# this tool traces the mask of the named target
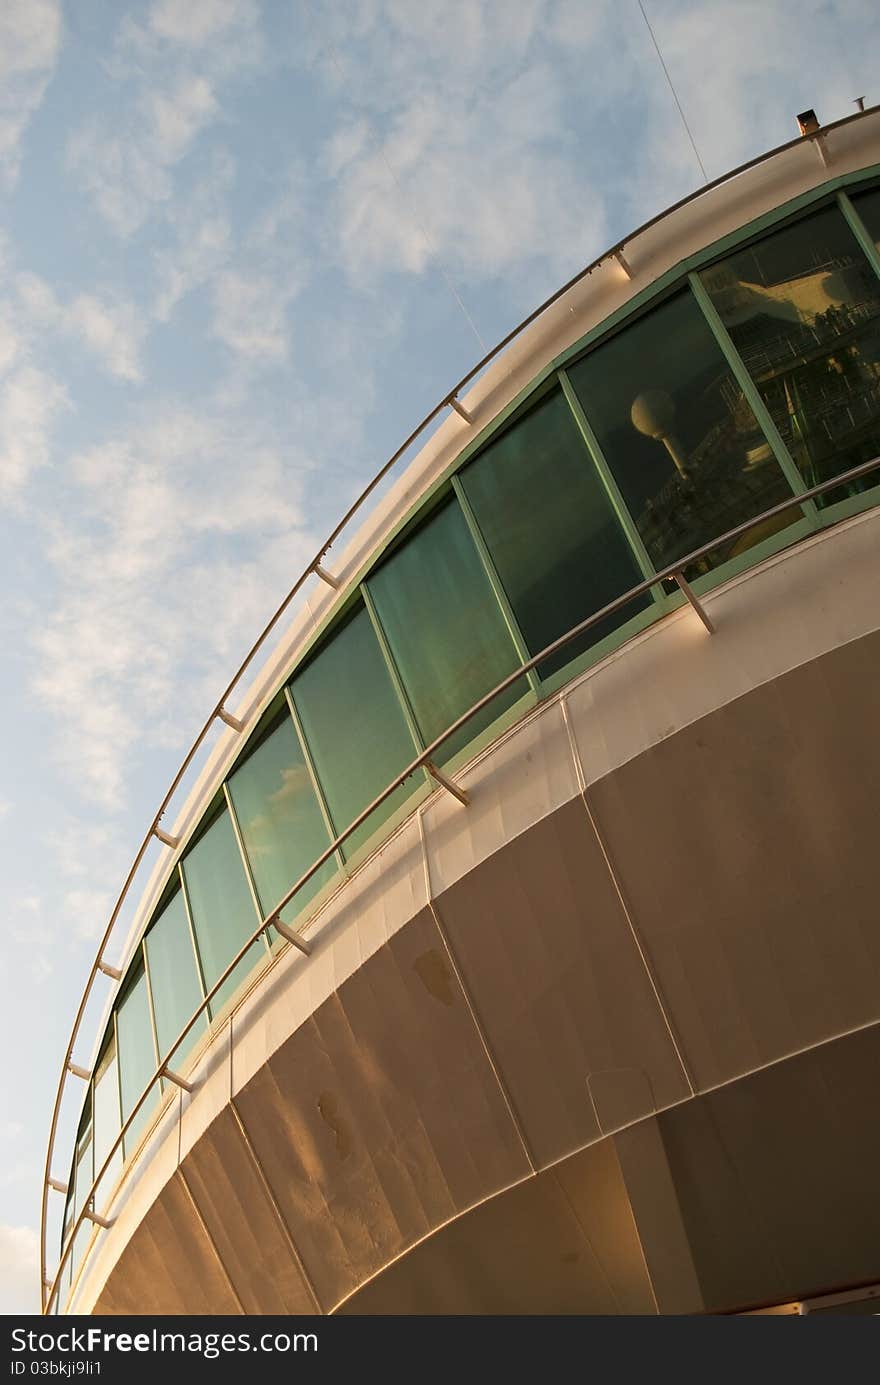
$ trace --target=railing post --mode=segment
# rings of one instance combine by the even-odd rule
[[[461,788],[441,771],[431,759],[424,761],[424,766],[430,776],[441,786],[465,806],[468,806],[470,801],[467,792]]]
[[[162,1070],[161,1075],[182,1090],[192,1094],[194,1088],[193,1084],[183,1078],[166,1065]]]
[[[277,932],[306,956],[310,956],[312,949],[311,944],[293,929],[276,917],[266,926],[274,928]]]
[[[473,416],[458,400],[453,393],[446,401],[455,413],[470,426],[473,426]]]
[[[682,572],[676,571],[673,575],[674,580],[691,606],[699,617],[706,629],[711,634],[716,633],[716,628],[701,602],[697,597]]]

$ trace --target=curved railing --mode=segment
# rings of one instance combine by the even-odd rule
[[[273,927],[281,932],[282,937],[307,955],[311,949],[308,941],[282,924],[278,915],[320,868],[395,790],[421,768],[427,768],[441,784],[466,803],[467,795],[435,768],[434,759],[439,749],[474,717],[529,672],[589,630],[669,578],[675,581],[710,632],[715,632],[712,623],[685,578],[687,568],[723,545],[734,541],[766,521],[801,507],[804,503],[880,469],[879,456],[774,505],[713,539],[647,578],[570,629],[516,669],[470,707],[408,765],[387,786],[324,851],[266,915],[220,975],[168,1049],[125,1121],[95,1176],[79,1213],[72,1221],[54,1279],[50,1283],[45,1276],[45,1212],[49,1181],[49,1170],[58,1111],[56,1102],[44,1185],[42,1234],[44,1313],[50,1311],[78,1231],[86,1219],[105,1227],[113,1224],[96,1213],[93,1205],[95,1194],[131,1126],[154,1087],[167,1073],[170,1060],[226,981],[262,934]],[[95,977],[102,957],[100,949],[89,980]],[[88,989],[76,1017],[78,1026],[88,994]],[[146,842],[126,882],[127,886],[145,848]],[[68,1062],[76,1030],[68,1048]]]

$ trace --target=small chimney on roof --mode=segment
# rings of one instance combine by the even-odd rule
[[[817,132],[821,128],[814,109],[809,109],[797,115],[798,126],[801,136]]]
[[[865,99],[864,95],[854,99],[854,104],[856,104],[857,108],[860,112],[863,112],[865,108]]]

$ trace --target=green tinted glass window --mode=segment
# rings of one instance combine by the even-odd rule
[[[477,700],[516,668],[519,662],[510,633],[458,504],[453,500],[448,501],[399,548],[369,580],[368,587],[424,741],[430,743]],[[442,746],[438,757],[446,760],[528,691],[523,678]]]
[[[293,696],[337,833],[345,828],[417,754],[367,611],[360,604],[351,618],[334,634],[291,684]],[[349,839],[344,853],[350,856],[407,798],[423,777],[413,777],[400,786]]]
[[[65,1201],[65,1209],[62,1227],[61,1250],[66,1244],[70,1229],[73,1223],[74,1217],[75,1171],[75,1154],[68,1191]],[[62,1303],[71,1284],[72,1274],[72,1256],[69,1256],[66,1261],[59,1282],[59,1291],[56,1297],[56,1303]]]
[[[285,710],[280,721],[229,779],[229,791],[264,916],[329,845],[330,839],[293,721]],[[282,912],[281,919],[290,924],[335,872],[337,863],[331,857]]]
[[[210,989],[249,936],[253,933],[259,922],[247,882],[236,837],[228,812],[223,810],[184,858],[182,867],[206,989]],[[216,1014],[266,953],[262,940],[257,939],[221,987],[211,1003],[212,1014]]]
[[[164,1057],[177,1035],[201,1002],[203,994],[182,892],[178,889],[149,930],[144,941],[160,1055]],[[178,1048],[168,1060],[172,1068],[182,1064],[208,1025],[207,1016],[203,1014]]]
[[[569,370],[570,378],[643,540],[656,566],[662,567],[792,494],[752,411],[692,296],[686,290],[667,301],[590,353]],[[757,526],[732,544],[725,545],[693,568],[697,573],[734,556],[799,518],[798,510]]]
[[[131,974],[131,978],[117,1009],[117,1035],[123,1120],[127,1118],[157,1066],[144,965],[140,961]],[[124,1139],[125,1155],[129,1155],[134,1149],[151,1113],[155,1108],[159,1095],[158,1085],[153,1090],[138,1112]]]
[[[94,1147],[95,1173],[99,1171],[121,1127],[119,1080],[115,1041],[111,1039],[110,1043],[106,1046],[95,1070],[93,1093],[94,1117]],[[104,1193],[109,1194],[121,1170],[122,1164],[122,1151],[119,1147],[112,1158],[99,1189],[99,1199]]]
[[[866,192],[854,195],[852,200],[857,212],[869,233],[880,251],[880,188],[876,188]]]
[[[460,478],[529,650],[533,655],[619,595],[639,583],[642,575],[562,392],[555,391],[466,466]],[[649,602],[646,597],[632,603],[540,666],[539,673],[545,677],[615,630]]]
[[[87,1098],[86,1106],[80,1124],[75,1156],[75,1176],[74,1217],[78,1216],[85,1204],[94,1177],[91,1111],[91,1100]],[[75,1274],[89,1240],[91,1224],[85,1219],[75,1236],[71,1257],[71,1275]]]
[[[769,235],[704,272],[702,278],[808,487],[880,454],[880,284],[838,208],[827,208]],[[876,485],[876,475],[826,494],[825,504]]]

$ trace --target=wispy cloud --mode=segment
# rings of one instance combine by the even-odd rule
[[[214,151],[207,171],[195,184],[186,200],[167,209],[166,221],[169,237],[153,253],[157,284],[154,312],[159,321],[167,321],[180,301],[215,277],[228,261],[233,251],[234,241],[226,201],[235,177],[235,163],[224,151]]]
[[[150,9],[145,27],[149,33],[157,38],[198,50],[219,40],[236,36],[253,42],[259,19],[259,8],[254,0],[157,0]]]
[[[513,268],[538,261],[561,268],[580,247],[599,248],[604,230],[604,202],[576,173],[578,153],[556,72],[545,58],[524,67],[522,60],[542,7],[538,4],[505,10],[504,20],[496,7],[464,6],[449,15],[445,7],[430,3],[412,10],[388,5],[383,30],[372,40],[388,47],[391,70],[377,95],[364,98],[370,113],[365,118],[358,88],[353,91],[351,118],[343,119],[325,147],[325,171],[332,183],[331,212],[342,260],[352,274],[401,270],[416,275],[439,263],[467,279],[506,277]],[[441,64],[436,41],[449,25],[456,34],[456,64]],[[341,36],[332,48],[333,61],[322,68],[331,82],[348,59]],[[486,22],[495,15],[497,28]]]
[[[132,382],[141,379],[140,350],[147,328],[143,315],[130,302],[94,293],[78,293],[66,303],[59,301],[50,285],[33,273],[22,273],[16,279],[18,300],[25,325],[37,328],[42,332],[54,332],[85,348],[112,375]]]
[[[189,76],[179,79],[173,87],[144,93],[128,120],[129,129],[121,133],[111,133],[102,120],[92,119],[75,132],[68,144],[68,164],[94,202],[99,213],[119,235],[128,236],[137,230],[157,206],[169,200],[173,187],[172,168],[184,158],[200,131],[212,121],[218,107],[210,84],[204,77]]]
[[[239,355],[249,359],[280,360],[286,357],[288,350],[288,334],[286,310],[290,294],[282,291],[272,277],[264,275],[249,276],[236,272],[228,272],[220,275],[214,287],[214,332],[217,338]]]
[[[249,0],[157,0],[143,20],[124,15],[118,29],[112,58],[106,65],[108,73],[118,82],[119,116],[113,121],[105,112],[84,122],[69,138],[67,153],[69,167],[106,222],[121,237],[131,236],[158,210],[169,203],[174,191],[176,171],[192,150],[202,133],[222,117],[221,89],[228,76],[254,64],[261,50],[259,11]]]
[[[61,45],[62,28],[61,7],[57,0],[5,0],[0,9],[0,178],[9,188],[15,183],[20,169],[23,139],[27,126],[41,103],[56,66]]]
[[[49,462],[52,436],[57,417],[69,403],[66,390],[49,374],[31,365],[23,365],[12,370],[0,384],[0,503],[8,502],[18,497],[33,474]]]
[[[65,670],[63,684],[52,674],[36,674],[34,687],[46,706],[59,711],[73,702],[78,707],[76,728],[62,738],[60,757],[83,793],[114,809],[124,801],[125,772],[135,751],[180,744],[184,732],[203,711],[221,678],[308,547],[299,493],[306,459],[283,449],[271,430],[223,410],[189,408],[168,402],[154,405],[148,419],[72,460],[71,473],[78,488],[76,521],[56,524],[49,557],[59,577],[60,601],[34,638],[42,668]]]

